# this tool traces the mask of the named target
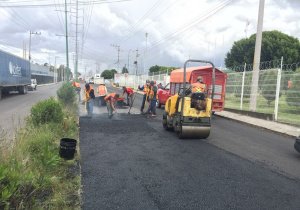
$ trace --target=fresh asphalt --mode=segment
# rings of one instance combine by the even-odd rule
[[[260,157],[261,153],[268,153],[264,147],[275,138],[292,142],[291,138],[225,119],[214,117],[211,136],[206,140],[179,140],[173,132],[168,132],[163,129],[161,123],[161,116],[162,110],[158,110],[158,117],[149,119],[141,115],[118,114],[117,118],[109,120],[106,113],[100,113],[91,118],[80,117],[80,146],[82,173],[83,195],[83,209],[299,209],[300,203],[300,173],[297,177],[297,169],[287,173],[258,160],[254,156]],[[287,152],[290,159],[300,161],[299,155],[291,149]],[[141,102],[141,96],[137,96],[135,104],[137,108]],[[235,145],[235,141],[242,141],[248,147],[241,147],[244,145]],[[260,150],[257,142],[267,139]],[[286,150],[282,145],[278,143],[277,147],[281,146]],[[228,143],[219,143],[223,141]]]

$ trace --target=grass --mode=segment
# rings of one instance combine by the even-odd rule
[[[299,107],[295,107],[289,106],[286,102],[286,96],[282,95],[279,100],[278,115],[278,122],[281,122],[291,124],[298,126],[300,126],[300,111]],[[270,114],[274,114],[275,105],[274,101],[270,103],[270,106],[268,106],[267,101],[264,97],[260,95],[257,100],[257,112]],[[235,97],[234,94],[227,94],[226,97],[225,104],[225,108],[240,109],[240,98]],[[243,110],[249,110],[249,98],[244,98],[243,103]]]
[[[64,160],[59,157],[59,142],[62,137],[66,137],[78,139],[78,134],[77,109],[74,103],[74,105],[63,108],[63,118],[62,122],[53,122],[36,125],[29,116],[25,126],[18,132],[15,143],[11,150],[0,150],[0,157],[1,161],[0,166],[0,209],[80,209],[80,184],[79,155],[77,154],[73,160]]]

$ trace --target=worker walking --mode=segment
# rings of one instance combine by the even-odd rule
[[[127,96],[127,106],[132,106],[133,101],[133,97],[134,93],[132,89],[128,87],[123,86],[125,87],[123,87],[123,91],[122,98],[126,92]]]
[[[84,100],[87,112],[87,115],[90,117],[92,117],[93,111],[93,106],[95,97],[94,92],[94,91],[90,86],[89,84],[85,84],[85,98]]]
[[[147,98],[149,94],[150,81],[148,80],[146,80],[146,82],[141,88],[139,85],[138,89],[144,92],[143,96],[141,108],[140,110],[142,114],[144,113],[144,109]]]
[[[110,93],[112,94],[107,95],[104,99],[106,103],[108,112],[108,117],[111,119],[113,115],[113,112],[116,111],[115,106],[115,104],[118,98],[119,98],[119,94],[114,93]]]
[[[155,117],[156,115],[156,108],[157,96],[158,98],[157,93],[157,88],[158,90],[157,86],[156,86],[154,81],[151,81],[150,83],[150,87],[148,99],[150,104],[148,109],[147,114],[151,114],[152,117]]]
[[[99,104],[100,106],[104,106],[105,105],[105,101],[104,98],[107,94],[107,89],[105,85],[106,84],[100,84],[97,89],[97,90],[99,97]]]

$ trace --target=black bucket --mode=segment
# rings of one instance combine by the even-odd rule
[[[60,141],[60,148],[59,153],[61,158],[68,159],[73,159],[75,154],[77,141],[74,139],[66,138],[62,138]]]

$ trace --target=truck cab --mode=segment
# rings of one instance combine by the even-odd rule
[[[158,89],[157,94],[158,95],[157,106],[159,108],[161,108],[161,106],[166,104],[167,99],[171,96],[170,93],[170,84],[169,82],[166,86],[162,86],[164,87]]]

